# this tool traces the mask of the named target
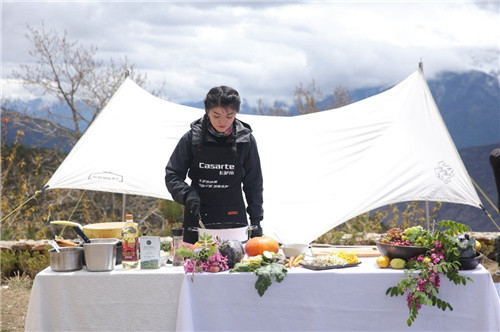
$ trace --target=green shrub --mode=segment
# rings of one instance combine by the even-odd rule
[[[19,270],[18,264],[18,260],[15,251],[7,250],[1,252],[1,279],[4,280],[15,275],[15,272]]]
[[[50,266],[50,253],[47,251],[36,251],[30,252],[24,251],[19,257],[19,263],[21,271],[23,272],[33,279],[34,279],[37,273]]]
[[[25,274],[34,279],[37,273],[50,266],[50,256],[48,251],[23,251],[19,250],[13,251],[9,250],[1,253],[1,275],[2,281],[12,277]]]

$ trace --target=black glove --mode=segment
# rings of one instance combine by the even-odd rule
[[[193,191],[189,193],[187,198],[186,201],[186,206],[189,212],[193,213],[197,218],[201,216],[200,209],[201,200],[200,199],[197,193]]]
[[[257,228],[251,231],[250,237],[252,238],[257,237],[261,237],[263,235],[263,231],[261,227],[259,226],[261,225],[254,225],[252,226],[257,226]]]

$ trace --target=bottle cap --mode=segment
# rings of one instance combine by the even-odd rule
[[[133,214],[126,214],[126,220],[133,220]]]
[[[173,236],[182,236],[183,234],[183,228],[172,228],[172,232]]]

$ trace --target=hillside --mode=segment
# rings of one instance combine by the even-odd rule
[[[482,146],[500,141],[500,86],[497,78],[479,71],[470,71],[462,73],[443,72],[434,79],[428,81],[429,87],[457,149],[476,146]],[[35,115],[42,106],[41,100],[23,101],[12,101],[7,99],[2,101],[2,108],[15,111],[26,110]],[[391,87],[375,87],[350,90],[350,96],[353,103],[374,95]],[[28,146],[38,146],[51,147],[50,144],[60,144],[64,142],[43,143],[43,135],[27,135],[24,139],[24,143]],[[255,114],[253,107],[243,100],[240,113]],[[52,111],[56,114],[62,114],[65,108],[60,105],[52,105]],[[319,107],[327,107],[332,96],[326,96],[323,101],[318,102]],[[184,104],[193,107],[203,108],[203,103],[194,101]],[[69,122],[62,120],[61,126],[71,128]],[[291,114],[297,113],[292,106],[289,110]],[[11,143],[12,137],[8,136],[6,142]],[[85,128],[83,121],[80,127]],[[280,105],[286,105],[282,102],[278,101]],[[27,132],[31,132],[28,127]]]

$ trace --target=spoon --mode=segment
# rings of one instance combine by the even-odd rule
[[[60,248],[57,243],[53,240],[49,240],[48,243],[49,244],[56,250],[56,252],[60,253]]]

